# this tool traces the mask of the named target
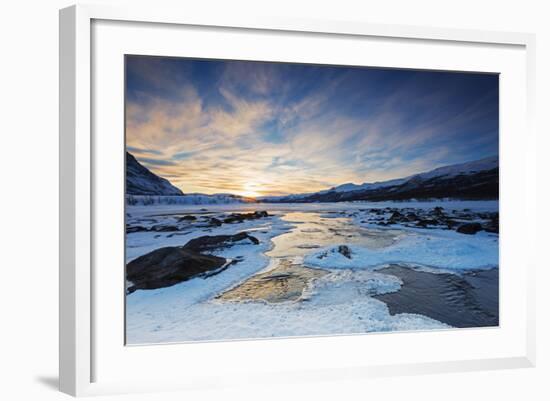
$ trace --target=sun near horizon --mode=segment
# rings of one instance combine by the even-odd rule
[[[156,174],[167,179],[185,193],[228,193],[251,198],[313,192],[348,183],[360,184],[404,177],[438,167],[478,159],[498,153],[498,75],[485,74],[347,67],[278,63],[133,56],[126,56],[126,148],[146,167]]]

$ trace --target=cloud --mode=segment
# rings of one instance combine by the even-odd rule
[[[161,156],[163,155],[163,153],[157,150],[149,149],[143,149],[130,146],[127,146],[127,151],[128,151],[134,154],[149,154]]]
[[[138,160],[143,164],[155,166],[176,166],[176,163],[168,160],[155,159],[139,157]]]
[[[316,191],[347,182],[363,183],[402,177],[450,163],[480,158],[498,150],[498,99],[490,90],[476,92],[473,84],[449,84],[437,76],[427,79],[416,73],[401,74],[407,79],[398,80],[377,70],[369,81],[359,69],[324,72],[322,67],[290,66],[284,64],[216,62],[209,67],[192,68],[192,61],[180,62],[177,68],[165,61],[136,66],[133,74],[144,80],[152,78],[133,91],[126,104],[126,135],[128,149],[134,149],[155,173],[168,178],[185,192],[227,192],[244,194],[252,188],[261,194],[278,194]],[[142,158],[146,155],[169,156],[162,158]],[[471,93],[464,93],[462,86],[469,86]],[[199,69],[199,76],[193,76],[193,71]]]
[[[184,160],[189,158],[193,156],[196,152],[189,151],[187,152],[179,152],[177,153],[172,155],[172,159],[179,160]]]
[[[275,94],[285,90],[285,83],[284,78],[281,74],[280,65],[272,63],[258,62],[234,61],[236,62],[226,63],[220,78],[221,86],[242,93],[252,96],[267,96],[271,97]]]

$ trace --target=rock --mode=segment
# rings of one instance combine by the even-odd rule
[[[420,227],[425,228],[431,225],[434,226],[439,224],[440,223],[436,220],[428,218],[426,219],[421,218],[416,222],[416,226]]]
[[[222,225],[222,221],[216,218],[213,218],[213,217],[209,219],[209,224],[213,226],[220,226]]]
[[[148,231],[148,229],[142,226],[127,226],[126,229],[126,233],[128,233],[143,232]]]
[[[251,244],[255,245],[259,244],[259,240],[245,232],[241,232],[234,235],[203,236],[190,240],[183,248],[199,252],[211,251],[213,250],[234,245],[239,242],[243,241],[247,241]]]
[[[252,213],[234,213],[224,219],[224,223],[229,223],[227,224],[235,223],[239,223],[245,220],[252,220],[270,216],[267,214],[267,211],[256,211]]]
[[[240,223],[244,220],[239,217],[235,215],[231,215],[223,220],[223,223],[229,224],[236,223]]]
[[[128,263],[126,267],[126,279],[133,284],[128,289],[129,293],[139,289],[154,289],[168,287],[189,279],[199,274],[222,267],[226,262],[225,258],[209,255],[204,255],[182,247],[164,247],[151,252],[136,259]]]
[[[390,220],[398,221],[403,219],[403,215],[398,211],[394,211],[390,217]]]
[[[483,229],[488,232],[495,233],[499,233],[499,219],[498,215],[491,217],[491,221],[483,225]]]
[[[154,289],[168,287],[189,279],[200,274],[204,274],[220,268],[226,264],[226,258],[204,254],[204,252],[235,245],[243,241],[247,241],[252,244],[259,244],[258,239],[243,232],[233,235],[205,236],[191,240],[181,247],[166,247],[155,250],[128,263],[126,267],[126,279],[132,284],[128,289],[128,293],[141,289]]]
[[[348,246],[344,245],[340,245],[338,248],[338,252],[348,259],[351,259],[351,250]]]
[[[431,212],[431,214],[438,216],[444,216],[443,207],[438,206],[434,208],[433,208]]]
[[[410,222],[414,222],[414,221],[418,220],[418,216],[414,213],[412,212],[408,212],[406,216],[406,220]]]
[[[180,222],[190,221],[194,221],[198,219],[195,216],[191,215],[186,215],[181,217],[177,220]]]
[[[177,231],[179,230],[177,226],[169,225],[156,225],[151,228],[151,231],[160,232],[170,232]]]
[[[468,223],[458,226],[458,227],[456,231],[460,233],[472,235],[482,230],[482,227],[480,223]]]
[[[442,222],[446,225],[448,229],[452,229],[460,224],[458,222],[451,219],[447,219]]]

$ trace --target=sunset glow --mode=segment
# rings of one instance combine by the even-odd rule
[[[498,75],[372,69],[275,63],[201,60],[136,56],[127,56],[126,116],[126,148],[147,168],[170,181],[185,193],[230,193],[248,197],[313,192],[350,182],[357,183],[372,182],[402,177],[444,165],[478,159],[498,153]]]

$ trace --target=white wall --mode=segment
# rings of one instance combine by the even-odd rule
[[[65,398],[55,390],[57,375],[57,258],[58,92],[58,52],[57,9],[71,5],[71,1],[53,0],[12,1],[3,3],[0,26],[0,95],[2,110],[0,121],[2,143],[0,161],[2,192],[0,199],[0,221],[2,242],[0,248],[0,395],[5,399],[47,400]],[[154,6],[175,3],[190,10],[202,8],[226,14],[247,12],[249,8],[261,8],[264,14],[316,18],[365,20],[370,22],[532,32],[537,33],[537,101],[538,109],[540,206],[548,205],[548,191],[542,185],[547,182],[549,133],[548,127],[550,52],[550,26],[544,1],[517,1],[506,3],[502,0],[433,1],[429,0],[371,1],[315,1],[281,0],[247,2],[238,0],[222,1],[157,1]],[[206,399],[312,399],[421,399],[425,400],[504,399],[549,399],[548,379],[550,375],[548,292],[544,284],[549,282],[548,266],[541,265],[538,274],[538,367],[534,369],[367,380],[361,383],[336,382],[290,387],[278,382],[270,389],[260,389],[217,391],[204,394]],[[132,400],[181,399],[183,394],[127,396]],[[548,236],[541,228],[549,218],[540,210],[539,249],[545,249]],[[124,4],[132,1],[104,1],[96,3]],[[184,395],[188,399],[199,398],[198,394]]]

